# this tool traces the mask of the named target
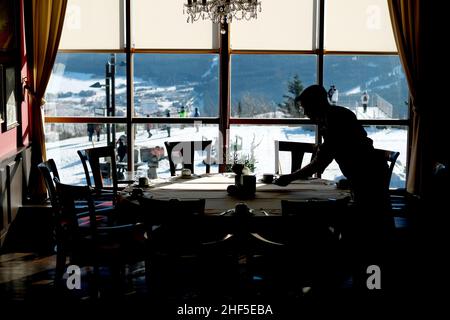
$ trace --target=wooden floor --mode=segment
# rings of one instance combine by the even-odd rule
[[[11,306],[15,307],[30,304],[37,304],[42,307],[60,305],[71,307],[75,305],[90,306],[94,303],[116,307],[129,304],[134,306],[133,310],[146,310],[150,308],[159,314],[163,314],[165,319],[171,318],[167,315],[174,315],[173,319],[184,319],[176,316],[177,307],[186,305],[188,306],[205,305],[205,301],[203,301],[192,292],[183,292],[184,296],[162,301],[156,298],[148,290],[145,279],[144,264],[138,264],[126,270],[126,276],[121,283],[114,282],[107,268],[100,270],[102,280],[97,296],[93,296],[90,286],[92,272],[91,268],[82,268],[81,285],[81,290],[58,289],[54,284],[55,255],[41,256],[31,253],[9,253],[0,255],[0,306],[4,307]],[[319,299],[309,294],[307,289],[301,288],[296,292],[286,293],[282,301],[278,301],[276,296],[271,295],[267,296],[263,291],[259,292],[253,287],[250,291],[243,287],[240,296],[236,298],[223,296],[214,302],[215,307],[224,304],[262,304],[271,306],[277,316],[264,318],[265,319],[291,319],[291,316],[297,314],[301,315],[307,310],[330,310],[331,306],[344,309],[354,302],[355,296],[351,290],[351,281],[342,287],[339,291],[328,297],[321,295]],[[392,300],[383,296],[383,294],[371,293],[368,300],[369,305],[375,303],[379,309],[395,300],[395,307],[399,307],[398,299]],[[273,284],[265,284],[265,290],[270,292]]]
[[[4,301],[15,301],[44,300],[50,297],[60,300],[86,300],[93,299],[88,289],[88,285],[92,272],[92,268],[86,267],[81,269],[81,290],[57,290],[54,284],[54,280],[56,259],[56,255],[42,256],[31,253],[7,253],[0,256],[0,300]],[[128,296],[137,294],[137,290],[141,290],[139,294],[144,294],[146,290],[145,285],[145,278],[143,265],[135,265],[132,270],[127,270],[127,276],[123,280],[124,284],[120,288],[120,292],[116,290],[112,292],[111,288],[108,284],[110,275],[108,270],[101,269],[101,278],[105,279],[102,285],[103,293],[107,296],[112,293],[118,296],[123,295]]]

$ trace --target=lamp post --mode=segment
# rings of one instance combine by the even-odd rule
[[[106,76],[105,77],[105,81],[110,82],[110,92],[111,96],[110,101],[110,108],[111,109],[107,110],[108,116],[114,117],[115,115],[115,71],[116,57],[114,53],[112,53],[109,60],[106,64],[105,66],[106,68],[105,72]],[[112,125],[112,142],[114,146],[116,142],[116,130],[115,125]]]
[[[102,84],[98,81],[89,87],[98,88],[105,87],[106,99],[106,117],[115,117],[115,84],[116,62],[116,57],[114,53],[111,53],[109,58],[105,65],[105,84]],[[107,126],[107,145],[115,145],[116,139],[116,129],[114,123],[112,126],[108,122]],[[118,65],[123,66],[125,62],[122,62]]]

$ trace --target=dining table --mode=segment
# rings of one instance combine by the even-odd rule
[[[272,183],[263,183],[261,179],[257,179],[255,191],[255,194],[242,196],[228,193],[227,188],[235,183],[235,173],[218,173],[213,174],[208,174],[185,176],[175,176],[170,178],[149,180],[149,184],[145,186],[140,186],[136,183],[128,186],[121,191],[119,195],[119,202],[130,202],[139,203],[133,194],[134,189],[139,191],[140,196],[163,200],[174,199],[184,200],[193,199],[205,199],[205,214],[219,214],[233,208],[240,203],[245,203],[251,210],[258,211],[262,211],[268,214],[281,214],[281,200],[306,200],[310,201],[323,200],[337,200],[347,198],[350,196],[349,190],[339,189],[334,181],[316,178],[312,178],[305,180],[297,180],[284,187],[276,185]]]

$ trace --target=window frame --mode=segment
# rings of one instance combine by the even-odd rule
[[[45,123],[95,123],[126,124],[127,128],[128,164],[129,171],[133,171],[134,158],[134,137],[133,133],[135,125],[149,123],[170,123],[177,124],[181,123],[192,124],[198,121],[207,124],[218,124],[223,146],[222,154],[225,158],[230,143],[228,133],[231,125],[315,125],[310,119],[286,118],[269,119],[241,118],[235,118],[231,116],[231,76],[230,72],[232,55],[253,54],[267,55],[271,54],[284,55],[315,55],[317,60],[317,84],[323,85],[324,73],[324,56],[329,55],[370,55],[374,56],[391,55],[398,55],[398,52],[325,51],[324,46],[325,0],[317,0],[315,14],[316,27],[314,36],[316,41],[316,48],[312,50],[244,50],[240,49],[234,50],[230,47],[230,29],[226,23],[222,27],[227,33],[221,34],[218,27],[219,49],[135,49],[128,44],[133,44],[131,30],[133,29],[131,25],[132,14],[131,10],[132,0],[123,0],[125,11],[125,44],[124,49],[116,50],[89,50],[85,49],[79,50],[71,49],[59,50],[58,53],[124,53],[126,57],[127,95],[127,112],[126,117],[67,117],[45,116]],[[218,117],[206,117],[194,118],[140,117],[134,115],[134,54],[218,54],[219,58],[219,112]],[[361,125],[404,126],[408,129],[407,138],[408,153],[406,158],[409,163],[411,115],[409,110],[409,117],[405,119],[373,119],[357,120]],[[316,143],[322,142],[322,138],[316,130]],[[219,172],[225,171],[225,163],[219,166]]]

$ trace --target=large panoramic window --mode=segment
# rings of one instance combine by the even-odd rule
[[[219,64],[219,56],[212,54],[135,54],[134,92],[135,114],[138,116],[161,117],[218,117]]]
[[[226,28],[208,20],[189,23],[182,9],[187,1],[161,0],[69,0],[59,50],[45,97],[47,157],[54,158],[68,182],[84,183],[81,165],[76,154],[77,149],[102,145],[120,146],[122,156],[125,149],[133,156],[117,159],[137,176],[169,177],[164,141],[212,140],[214,145],[212,172],[226,171],[230,166],[220,164],[222,155],[227,153],[227,160],[245,162],[258,174],[277,171],[287,173],[290,167],[290,155],[279,153],[279,168],[275,168],[275,140],[321,143],[316,127],[293,103],[293,98],[311,84],[322,84],[330,94],[330,102],[351,109],[373,140],[374,147],[401,152],[394,169],[391,187],[404,187],[406,174],[409,99],[406,80],[398,57],[386,0],[283,0],[281,7],[277,1],[263,1],[256,20],[247,21],[234,19]],[[339,180],[342,174],[335,162],[321,176],[333,180]],[[204,154],[197,153],[195,172],[202,173]],[[304,164],[311,160],[306,156]]]

